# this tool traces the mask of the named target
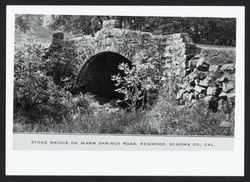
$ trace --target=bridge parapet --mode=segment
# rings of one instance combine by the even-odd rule
[[[114,19],[110,20],[104,20],[102,25],[103,29],[110,28],[119,28],[119,21]]]

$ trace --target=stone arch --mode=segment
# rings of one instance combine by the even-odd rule
[[[190,72],[189,67],[189,60],[196,54],[197,50],[196,46],[192,42],[191,38],[185,33],[181,33],[169,35],[155,35],[151,33],[117,28],[114,21],[108,21],[104,23],[102,30],[97,31],[94,37],[87,35],[70,39],[64,40],[61,32],[55,34],[53,37],[52,43],[48,50],[48,54],[59,51],[61,47],[66,47],[68,49],[66,45],[72,42],[72,59],[69,60],[66,66],[70,73],[70,75],[68,82],[73,86],[69,89],[74,93],[79,92],[91,92],[109,97],[121,97],[116,95],[118,93],[111,92],[113,89],[107,80],[111,80],[110,78],[111,72],[117,73],[117,69],[112,68],[118,66],[119,61],[104,61],[107,65],[110,64],[110,66],[100,66],[100,63],[96,64],[97,60],[105,60],[108,53],[116,55],[118,54],[118,60],[123,60],[128,63],[135,62],[143,64],[152,63],[156,63],[156,65],[163,65],[162,70],[169,77],[175,77],[176,82],[180,85],[184,83],[183,78]],[[94,71],[89,71],[94,67],[98,68],[98,64],[100,69],[110,67],[111,70],[106,69],[106,74],[100,73],[95,74]],[[98,85],[93,84],[95,83],[99,83]],[[95,81],[91,81],[92,78]]]
[[[132,62],[120,54],[115,52],[108,51],[104,51],[97,54],[93,56],[85,62],[81,69],[81,70],[77,78],[76,85],[76,92],[80,92],[84,93],[89,92],[106,98],[111,100],[112,99],[122,99],[124,95],[118,93],[114,91],[115,87],[114,83],[111,79],[111,75],[117,75],[119,72],[122,76],[124,73],[120,70],[118,69],[118,65],[123,62],[123,63],[127,63],[130,67],[132,64]]]

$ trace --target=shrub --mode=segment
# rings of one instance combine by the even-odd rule
[[[23,111],[28,114],[31,120],[35,121],[48,116],[52,117],[52,119],[58,122],[64,119],[71,110],[68,103],[72,98],[71,93],[67,91],[63,88],[55,84],[51,76],[47,76],[46,71],[46,65],[43,61],[42,57],[43,51],[41,45],[35,44],[26,44],[22,49],[16,50],[15,58],[14,73],[14,104],[15,112],[19,111]]]
[[[63,45],[52,48],[51,47],[52,50],[48,52],[46,56],[45,57],[47,58],[45,62],[46,62],[47,75],[51,76],[56,84],[66,89],[67,90],[71,90],[73,87],[72,79],[75,79],[76,74],[75,76],[73,73],[72,61],[77,57],[77,53],[75,51],[75,46],[76,45],[69,41],[68,42],[64,42]]]
[[[150,90],[157,89],[158,85],[154,81],[153,77],[150,71],[153,68],[150,68],[151,64],[140,64],[135,62],[131,68],[130,68],[128,64],[124,63],[119,64],[118,69],[124,72],[124,76],[119,75],[121,74],[116,75],[112,75],[112,81],[116,82],[115,85],[117,88],[115,91],[124,95],[124,99],[122,100],[118,100],[118,102],[122,102],[126,104],[131,111],[135,113],[138,109],[143,109],[145,105],[147,98],[146,92]]]

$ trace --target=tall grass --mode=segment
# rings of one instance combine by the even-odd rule
[[[74,112],[64,112],[61,122],[56,121],[50,116],[39,118],[36,122],[32,122],[26,118],[29,118],[21,113],[16,114],[14,125],[14,131],[19,132],[32,132],[65,133],[91,133],[114,134],[146,134],[169,135],[228,135],[232,136],[234,133],[234,111],[230,114],[218,113],[211,112],[204,103],[202,103],[192,106],[178,106],[174,103],[168,100],[161,100],[149,111],[145,111],[134,113],[121,109],[113,108],[109,105],[99,105],[99,107],[94,107],[88,104],[82,106],[78,103],[89,103],[84,96],[78,96],[70,107],[76,111]],[[227,122],[231,124],[227,127],[221,127],[221,122]]]

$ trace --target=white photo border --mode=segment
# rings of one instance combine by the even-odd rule
[[[244,127],[245,77],[245,7],[205,6],[7,6],[6,47],[6,175],[107,175],[125,175],[164,176],[168,175],[173,176],[244,176]],[[204,17],[224,17],[237,19],[236,52],[236,95],[235,118],[234,151],[17,151],[13,150],[13,88],[14,42],[15,14],[41,14],[86,15],[102,15],[147,16]]]

